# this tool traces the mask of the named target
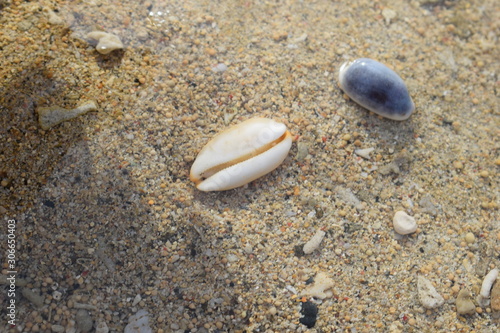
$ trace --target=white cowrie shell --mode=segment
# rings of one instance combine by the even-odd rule
[[[220,191],[233,189],[244,185],[270,172],[278,167],[287,156],[292,144],[292,137],[284,124],[265,118],[252,118],[228,129],[218,134],[201,150],[191,168],[190,177],[200,191]]]

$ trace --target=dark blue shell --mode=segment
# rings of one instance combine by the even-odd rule
[[[383,64],[371,59],[365,58],[361,58],[356,60],[342,65],[339,72],[339,80],[341,89],[353,100],[365,108],[384,117],[395,120],[406,120],[416,108],[409,94],[406,86],[403,80],[393,71]]]

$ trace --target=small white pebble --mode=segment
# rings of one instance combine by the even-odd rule
[[[228,262],[229,262],[233,263],[238,261],[239,260],[238,256],[237,256],[233,254],[228,254],[226,258],[227,258]]]
[[[393,219],[393,225],[394,229],[397,233],[401,235],[405,235],[410,234],[416,231],[418,226],[414,218],[406,214],[406,212],[402,211],[397,211]]]
[[[224,64],[224,63],[220,63],[216,65],[217,66],[212,67],[212,71],[217,73],[221,72],[220,73],[224,72],[228,69],[227,65]]]
[[[315,234],[303,247],[303,251],[305,254],[309,254],[315,251],[319,246],[321,242],[326,234],[323,230],[318,230]]]

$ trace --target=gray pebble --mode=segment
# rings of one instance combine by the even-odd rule
[[[60,325],[57,325],[55,324],[51,326],[52,333],[53,332],[57,333],[64,332],[65,330],[64,326]]]
[[[31,289],[27,288],[22,288],[21,291],[22,295],[29,301],[37,308],[39,308],[43,306],[44,302],[44,297],[32,291]]]
[[[297,153],[296,158],[299,162],[300,161],[307,157],[309,148],[309,144],[305,142],[301,141],[300,140],[297,144]]]
[[[76,328],[80,330],[82,332],[90,332],[92,329],[93,325],[93,321],[89,314],[87,310],[81,309],[77,311],[76,318]]]
[[[130,317],[128,325],[125,328],[124,333],[152,333],[152,329],[149,326],[149,315],[147,311],[141,309],[135,314]]]
[[[106,322],[101,318],[102,319],[98,319],[96,326],[96,333],[108,333],[109,331],[109,329]]]

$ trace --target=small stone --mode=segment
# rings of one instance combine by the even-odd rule
[[[500,312],[500,282],[497,280],[494,284],[491,290],[490,301],[491,302],[490,304],[492,311],[496,312]]]
[[[427,213],[434,216],[438,214],[438,207],[433,203],[437,201],[431,196],[432,195],[426,194],[419,202],[420,207],[421,205],[421,211],[425,213]]]
[[[288,33],[283,31],[277,31],[273,33],[272,38],[275,42],[278,42],[284,40],[288,38]]]
[[[24,31],[26,31],[30,29],[33,25],[33,23],[28,20],[23,20],[19,22],[18,22],[17,26],[19,30]]]
[[[208,48],[207,47],[206,52],[209,56],[215,56],[217,54],[217,50],[216,50],[213,48]]]
[[[212,67],[212,71],[216,73],[221,73],[225,72],[228,68],[224,63],[220,63]]]
[[[228,262],[233,263],[238,261],[239,259],[237,255],[233,254],[228,254],[226,258],[227,258]]]
[[[472,233],[470,232],[465,235],[465,240],[467,244],[473,244],[475,241],[475,235]]]
[[[270,315],[276,315],[277,311],[277,308],[273,306],[268,310],[268,311]]]
[[[21,290],[21,294],[37,308],[39,308],[43,306],[44,302],[44,297],[32,291],[31,289],[27,288],[22,288]]]
[[[246,254],[252,254],[253,252],[253,248],[250,244],[246,244],[244,248],[243,246],[243,250],[244,250]]]
[[[470,292],[466,289],[462,289],[459,293],[457,297],[456,302],[457,313],[461,315],[472,315],[476,312],[476,308],[474,303],[473,302]]]
[[[395,18],[396,18],[397,14],[395,11],[389,8],[384,8],[382,11],[382,16],[385,18],[385,22],[387,25],[390,24],[391,20]]]
[[[352,191],[351,189],[338,186],[334,189],[338,197],[347,203],[352,205],[356,208],[359,209],[363,209],[363,205],[361,202]]]
[[[402,211],[397,211],[393,219],[393,225],[394,229],[397,233],[401,235],[405,235],[413,233],[416,231],[418,226],[414,218],[406,214],[406,212]]]
[[[129,319],[129,323],[125,328],[124,333],[152,333],[152,330],[149,325],[149,319],[148,312],[144,310],[139,310],[136,314],[131,316]]]
[[[52,10],[48,9],[47,12],[48,20],[50,24],[57,25],[62,25],[65,23],[63,19],[59,16]]]
[[[103,320],[105,319],[100,318],[102,319],[98,319],[96,326],[96,330],[95,333],[108,333],[109,331],[109,329],[107,325],[106,321]]]
[[[305,142],[301,141],[300,140],[297,144],[297,153],[296,158],[298,161],[302,161],[305,157],[306,158],[309,153],[309,144]]]
[[[300,312],[302,316],[299,320],[300,323],[304,325],[308,328],[310,328],[314,327],[317,319],[318,309],[317,305],[309,301],[301,303],[301,308]]]
[[[462,169],[463,169],[463,163],[459,161],[455,161],[453,164],[455,168],[459,170]]]
[[[90,332],[92,329],[93,325],[93,321],[87,310],[81,309],[79,310],[78,310],[75,318],[76,322],[76,328],[81,332]]]
[[[346,141],[350,141],[352,138],[351,134],[347,133],[348,134],[345,134],[342,136],[342,140]]]
[[[419,275],[417,279],[417,289],[420,302],[424,308],[429,309],[434,309],[441,306],[444,302],[444,298],[438,293],[430,281],[423,276]]]
[[[119,37],[115,35],[106,32],[100,31],[94,31],[87,34],[88,38],[99,41],[96,47],[97,52],[105,55],[115,50],[119,49],[123,49],[124,46]]]
[[[142,299],[140,294],[137,294],[134,299],[132,303],[132,305],[133,307],[137,305]]]
[[[51,326],[52,333],[53,332],[57,333],[64,332],[65,330],[64,326],[60,325],[55,325],[55,324]]]
[[[490,177],[489,176],[489,172],[486,170],[484,170],[480,172],[480,176],[484,178]]]
[[[89,101],[71,110],[60,107],[61,106],[41,107],[37,108],[38,118],[40,126],[45,130],[47,130],[63,122],[77,117],[88,112],[97,110],[97,104],[93,101]]]

